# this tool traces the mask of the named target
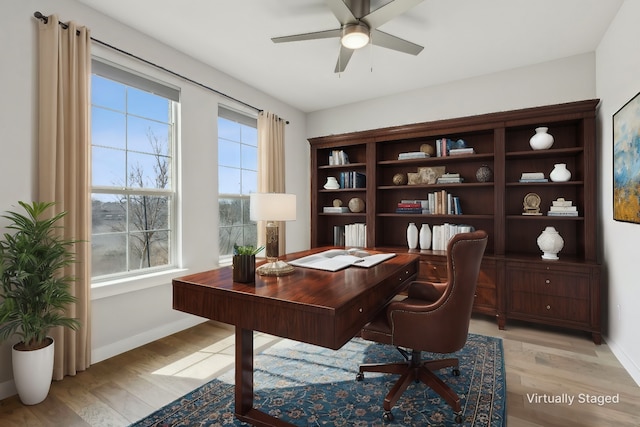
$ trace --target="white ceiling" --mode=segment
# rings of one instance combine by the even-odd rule
[[[594,51],[623,0],[426,0],[379,28],[384,31],[425,47],[417,57],[379,47],[369,46],[355,52],[344,74],[334,74],[339,48],[338,38],[275,44],[271,41],[272,37],[338,28],[339,24],[323,0],[77,0],[99,11],[305,112],[309,112],[424,87]],[[384,4],[389,0],[371,0],[372,10]],[[160,64],[171,69],[171,64]]]

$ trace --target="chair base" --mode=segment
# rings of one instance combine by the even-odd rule
[[[462,420],[462,414],[460,397],[433,372],[446,367],[453,367],[452,373],[457,376],[460,375],[459,366],[459,362],[457,358],[451,358],[425,361],[421,360],[421,351],[412,351],[410,359],[405,362],[401,362],[384,364],[364,364],[359,367],[359,372],[356,377],[356,380],[360,381],[364,379],[364,372],[372,372],[396,374],[402,375],[397,381],[388,393],[384,400],[383,407],[385,411],[383,417],[386,421],[390,421],[394,418],[390,411],[397,401],[412,381],[421,382],[425,384],[441,396],[452,408],[456,414],[456,422],[460,423]],[[405,350],[398,349],[404,356]]]

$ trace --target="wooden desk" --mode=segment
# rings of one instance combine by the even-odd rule
[[[404,253],[371,268],[350,267],[334,273],[297,267],[293,274],[281,277],[256,277],[255,284],[233,283],[231,266],[173,279],[173,309],[234,325],[236,330],[235,412],[238,419],[259,426],[285,426],[290,424],[257,410],[253,406],[253,330],[333,349],[339,349],[359,332],[364,325],[417,275],[418,256]],[[313,250],[289,254],[283,259],[295,259],[329,248],[317,248]]]

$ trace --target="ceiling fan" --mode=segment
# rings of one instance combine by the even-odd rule
[[[334,72],[338,73],[344,71],[354,51],[365,46],[369,43],[408,54],[417,55],[422,51],[423,47],[379,30],[377,28],[416,5],[424,0],[393,0],[375,10],[370,11],[370,0],[325,0],[327,4],[341,25],[340,28],[336,29],[272,38],[273,43],[288,42],[340,37],[341,45],[337,62]]]

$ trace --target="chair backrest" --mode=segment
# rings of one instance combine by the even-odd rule
[[[394,324],[398,320],[393,332],[395,345],[403,346],[417,350],[441,353],[449,353],[461,349],[466,343],[474,299],[481,262],[487,243],[488,237],[485,231],[480,230],[469,233],[456,234],[449,242],[447,248],[448,279],[445,291],[436,302],[425,302],[421,305],[419,300],[407,299],[408,306],[397,317],[394,313]],[[406,318],[400,321],[402,317]]]

